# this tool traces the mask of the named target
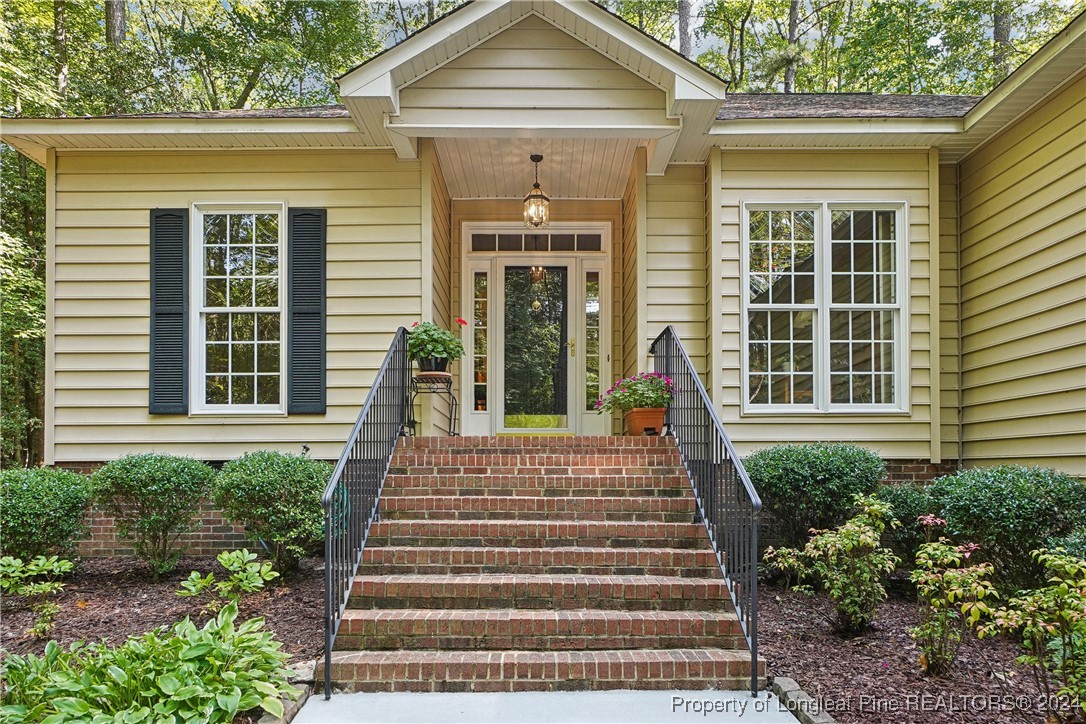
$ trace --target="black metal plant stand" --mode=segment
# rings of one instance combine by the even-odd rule
[[[450,436],[458,436],[458,416],[459,404],[452,387],[453,378],[451,373],[445,372],[433,372],[425,371],[417,373],[410,381],[411,393],[411,404],[409,405],[407,427],[411,428],[411,435],[415,437],[417,424],[414,414],[414,404],[419,394],[437,394],[446,395],[450,401]]]

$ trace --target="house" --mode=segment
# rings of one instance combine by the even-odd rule
[[[464,316],[467,356],[453,368],[460,431],[477,436],[537,429],[597,435],[619,429],[592,408],[608,381],[650,366],[650,344],[666,325],[674,325],[740,452],[784,441],[855,441],[880,453],[898,478],[923,477],[962,465],[1037,463],[1086,476],[1086,17],[1080,16],[986,97],[731,94],[719,79],[591,3],[568,0],[470,3],[337,79],[343,105],[293,109],[190,112],[96,118],[4,119],[1,138],[47,169],[48,299],[45,439],[47,464],[86,468],[131,452],[157,450],[221,461],[268,446],[336,459],[396,329],[426,319],[448,327]],[[522,200],[536,175],[550,200],[548,228],[525,228]],[[422,432],[440,435],[450,430],[450,406],[441,396],[425,396],[420,408]]]

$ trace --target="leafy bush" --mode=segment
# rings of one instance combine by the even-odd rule
[[[213,572],[202,577],[198,571],[192,571],[187,579],[182,583],[177,595],[183,597],[198,597],[206,594],[211,597],[206,609],[216,611],[230,601],[237,601],[245,594],[263,590],[265,582],[277,578],[279,574],[271,570],[271,563],[266,561],[262,563],[256,562],[257,556],[246,549],[236,551],[222,552],[217,557],[218,562],[231,574],[224,580],[217,583]]]
[[[1008,465],[991,468],[970,469],[934,480],[931,493],[939,508],[939,515],[947,521],[946,530],[954,540],[981,544],[983,557],[994,565],[997,585],[1007,592],[1044,583],[1044,570],[1028,552],[1043,548],[1053,539],[1067,536],[1086,525],[1086,484],[1064,473],[1050,469]]]
[[[892,506],[895,517],[901,523],[900,527],[888,530],[886,536],[887,545],[900,557],[905,560],[913,560],[921,545],[927,541],[924,526],[919,522],[919,517],[938,513],[938,505],[932,498],[928,484],[909,482],[908,483],[879,485],[875,493],[876,497]]]
[[[1047,585],[1037,589],[1021,591],[993,614],[992,620],[979,630],[980,638],[1006,633],[1019,638],[1026,653],[1017,659],[1020,664],[1031,666],[1046,698],[1064,697],[1078,709],[1078,718],[1054,716],[1053,721],[1069,720],[1076,721],[1086,720],[1086,559],[1069,555],[1064,550],[1034,550],[1032,556],[1050,577]]]
[[[298,693],[288,682],[287,658],[270,632],[263,630],[263,619],[252,619],[235,627],[237,607],[232,602],[200,630],[187,618],[169,629],[161,628],[112,648],[102,644],[76,643],[66,652],[54,641],[47,643],[44,655],[8,656],[2,673],[6,683],[0,714],[6,722],[37,722],[57,715],[56,721],[128,721],[232,722],[238,712],[259,708],[277,717],[283,716],[282,697],[296,698]]]
[[[840,524],[848,517],[856,495],[872,493],[885,472],[885,464],[877,455],[856,445],[815,443],[811,444],[775,446],[752,454],[744,462],[752,482],[762,498],[765,510],[771,514],[785,544],[796,547],[804,545],[811,529],[828,529]]]
[[[156,579],[175,568],[180,552],[173,547],[180,535],[193,529],[198,505],[207,495],[216,472],[205,463],[186,457],[150,453],[125,456],[102,467],[94,476],[97,496],[105,512],[115,518],[118,534],[123,539],[132,539],[136,555],[148,563]]]
[[[48,599],[62,590],[65,585],[55,579],[72,570],[73,564],[69,561],[53,556],[49,557],[39,556],[25,563],[20,559],[6,556],[0,559],[0,590],[7,594],[24,597],[36,616],[35,622],[27,632],[31,636],[42,638],[53,628],[55,616],[60,610],[60,606]]]
[[[83,520],[92,498],[92,484],[86,476],[60,469],[48,468],[18,469],[0,471],[0,528],[4,532],[0,539],[0,553],[27,559],[53,553],[64,555],[73,553],[75,541],[85,535]]]
[[[869,627],[874,619],[879,603],[886,599],[886,593],[881,581],[883,575],[893,571],[899,560],[889,549],[881,546],[880,539],[888,524],[897,525],[889,505],[871,496],[857,495],[853,501],[859,513],[835,530],[816,531],[802,551],[793,548],[767,549],[765,559],[769,566],[801,578],[812,577],[819,583],[835,607],[835,626],[844,635],[860,634]],[[810,586],[801,585],[796,588],[812,593]]]
[[[935,541],[922,544],[916,556],[916,567],[910,577],[917,587],[920,624],[911,631],[921,651],[921,665],[927,674],[938,675],[948,672],[956,658],[964,633],[978,624],[982,617],[992,614],[988,602],[998,596],[990,580],[992,569],[990,562],[967,566],[963,565],[977,547],[971,544],[953,546],[945,537]]]
[[[464,355],[464,348],[461,339],[454,333],[431,322],[414,323],[409,333],[407,342],[410,359],[431,358],[446,358],[450,360],[456,360]],[[457,318],[456,322],[462,327],[468,323],[461,318]]]
[[[300,559],[318,546],[323,539],[323,515],[321,497],[332,471],[331,465],[302,456],[270,451],[260,451],[245,455],[224,465],[214,485],[214,500],[227,519],[244,526],[248,537],[267,545],[275,570],[286,572],[296,567]]]

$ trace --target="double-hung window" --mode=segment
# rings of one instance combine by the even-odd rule
[[[889,412],[905,410],[902,342],[904,249],[903,205],[825,204],[747,205],[744,213],[743,260],[745,270],[744,385],[745,409],[752,412]]]
[[[196,208],[193,275],[194,312],[193,325],[194,410],[198,412],[239,412],[276,413],[285,411],[283,344],[284,336],[285,223],[282,205],[229,208],[209,206]]]

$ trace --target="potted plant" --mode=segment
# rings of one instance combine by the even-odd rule
[[[598,412],[620,410],[624,413],[627,435],[659,434],[663,431],[665,410],[673,399],[673,380],[662,373],[643,372],[617,382],[601,396],[596,406]]]
[[[409,333],[407,342],[409,358],[416,361],[420,371],[446,371],[450,361],[458,359],[464,355],[464,347],[460,338],[454,333],[431,322],[416,322]],[[462,327],[468,323],[463,319],[457,317],[456,322]]]

